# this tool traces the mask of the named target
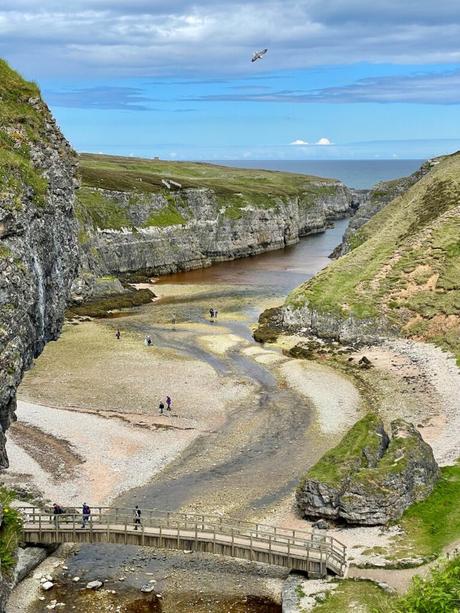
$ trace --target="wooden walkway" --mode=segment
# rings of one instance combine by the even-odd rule
[[[69,542],[84,543],[107,543],[144,546],[159,548],[211,553],[285,567],[306,573],[311,578],[324,577],[328,572],[343,577],[346,565],[346,547],[334,538],[320,532],[311,532],[292,530],[217,516],[167,512],[142,509],[142,523],[135,531],[132,510],[106,507],[92,507],[89,521],[83,529],[81,512],[68,508],[65,514],[57,516],[33,507],[19,507],[23,517],[23,540],[29,544],[44,544]]]

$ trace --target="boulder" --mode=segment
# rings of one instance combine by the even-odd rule
[[[95,580],[87,583],[86,588],[88,589],[95,590],[99,589],[103,585],[102,581],[96,580]]]
[[[391,422],[391,440],[384,429],[382,421],[374,414],[368,414],[347,433],[338,446],[330,451],[308,472],[297,489],[297,505],[302,514],[307,517],[330,518],[360,525],[380,525],[399,518],[410,505],[427,497],[431,492],[439,476],[439,469],[434,459],[431,447],[424,441],[415,426],[401,419]]]

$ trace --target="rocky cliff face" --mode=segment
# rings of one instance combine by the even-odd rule
[[[340,182],[280,173],[265,173],[268,177],[254,177],[254,182],[244,174],[236,186],[225,175],[230,172],[248,172],[201,165],[195,165],[220,178],[220,186],[214,186],[208,177],[196,180],[197,187],[185,186],[174,191],[154,185],[155,191],[142,191],[153,175],[133,170],[130,179],[138,182],[126,189],[115,190],[94,186],[107,179],[103,174],[101,179],[90,176],[92,185],[85,185],[79,196],[79,218],[82,229],[81,236],[82,268],[75,289],[76,296],[83,291],[90,295],[94,290],[96,276],[144,271],[154,275],[205,267],[216,262],[249,256],[295,243],[302,237],[312,233],[324,231],[332,220],[351,214],[353,197],[350,191]],[[95,156],[91,156],[91,163],[103,165]],[[118,178],[121,187],[126,187]],[[208,183],[212,186],[199,186]]]
[[[308,517],[322,517],[345,521],[350,524],[371,525],[380,525],[399,518],[408,506],[427,497],[431,492],[439,476],[439,471],[430,446],[424,442],[420,434],[412,424],[399,420],[391,423],[391,439],[387,434],[380,419],[373,415],[369,415],[355,425],[336,448],[327,453],[307,474],[298,488],[296,493],[297,505],[302,514]]]
[[[16,390],[24,372],[31,364],[33,358],[39,355],[47,341],[57,338],[61,328],[66,300],[78,266],[77,228],[73,216],[74,197],[76,182],[76,160],[73,152],[61,134],[35,86],[24,81],[4,63],[0,63],[0,330],[0,467],[8,467],[4,433],[15,416]]]

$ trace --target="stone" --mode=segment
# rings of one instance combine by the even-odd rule
[[[73,582],[77,582],[76,583],[80,581],[80,577],[78,576],[76,576],[72,578]]]
[[[96,590],[103,586],[103,585],[102,581],[96,580],[94,580],[87,583],[86,588],[92,590]]]
[[[155,590],[155,586],[150,584],[145,584],[140,588],[142,593],[150,593],[154,591]]]
[[[414,425],[401,419],[391,422],[391,439],[385,431],[382,422],[375,414],[368,414],[347,433],[338,446],[329,452],[305,475],[296,492],[297,505],[302,514],[307,517],[329,518],[359,525],[382,525],[399,518],[410,505],[427,497],[431,492],[440,474],[431,448],[424,440]],[[349,453],[350,449],[355,450],[354,454]]]
[[[319,520],[312,524],[312,527],[318,529],[322,530],[326,530],[330,527],[329,526],[328,522],[322,519]]]
[[[54,587],[54,583],[50,581],[46,581],[42,583],[41,584],[41,589],[45,591],[48,591]]]

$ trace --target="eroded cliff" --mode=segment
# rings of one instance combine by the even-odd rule
[[[231,168],[206,164],[176,163],[104,156],[82,155],[81,162],[83,185],[78,197],[78,215],[81,226],[80,239],[82,258],[81,273],[75,287],[76,293],[93,293],[95,276],[143,271],[152,274],[162,274],[204,267],[216,262],[249,256],[295,243],[303,236],[325,230],[332,220],[351,214],[352,194],[344,185],[337,181],[287,173]]]
[[[57,338],[60,332],[69,291],[78,266],[77,228],[73,215],[76,181],[76,157],[56,125],[36,86],[23,80],[5,62],[0,61],[0,390],[0,468],[8,467],[4,433],[15,416],[16,391],[24,372],[31,364],[33,358],[39,355],[47,341]]]

